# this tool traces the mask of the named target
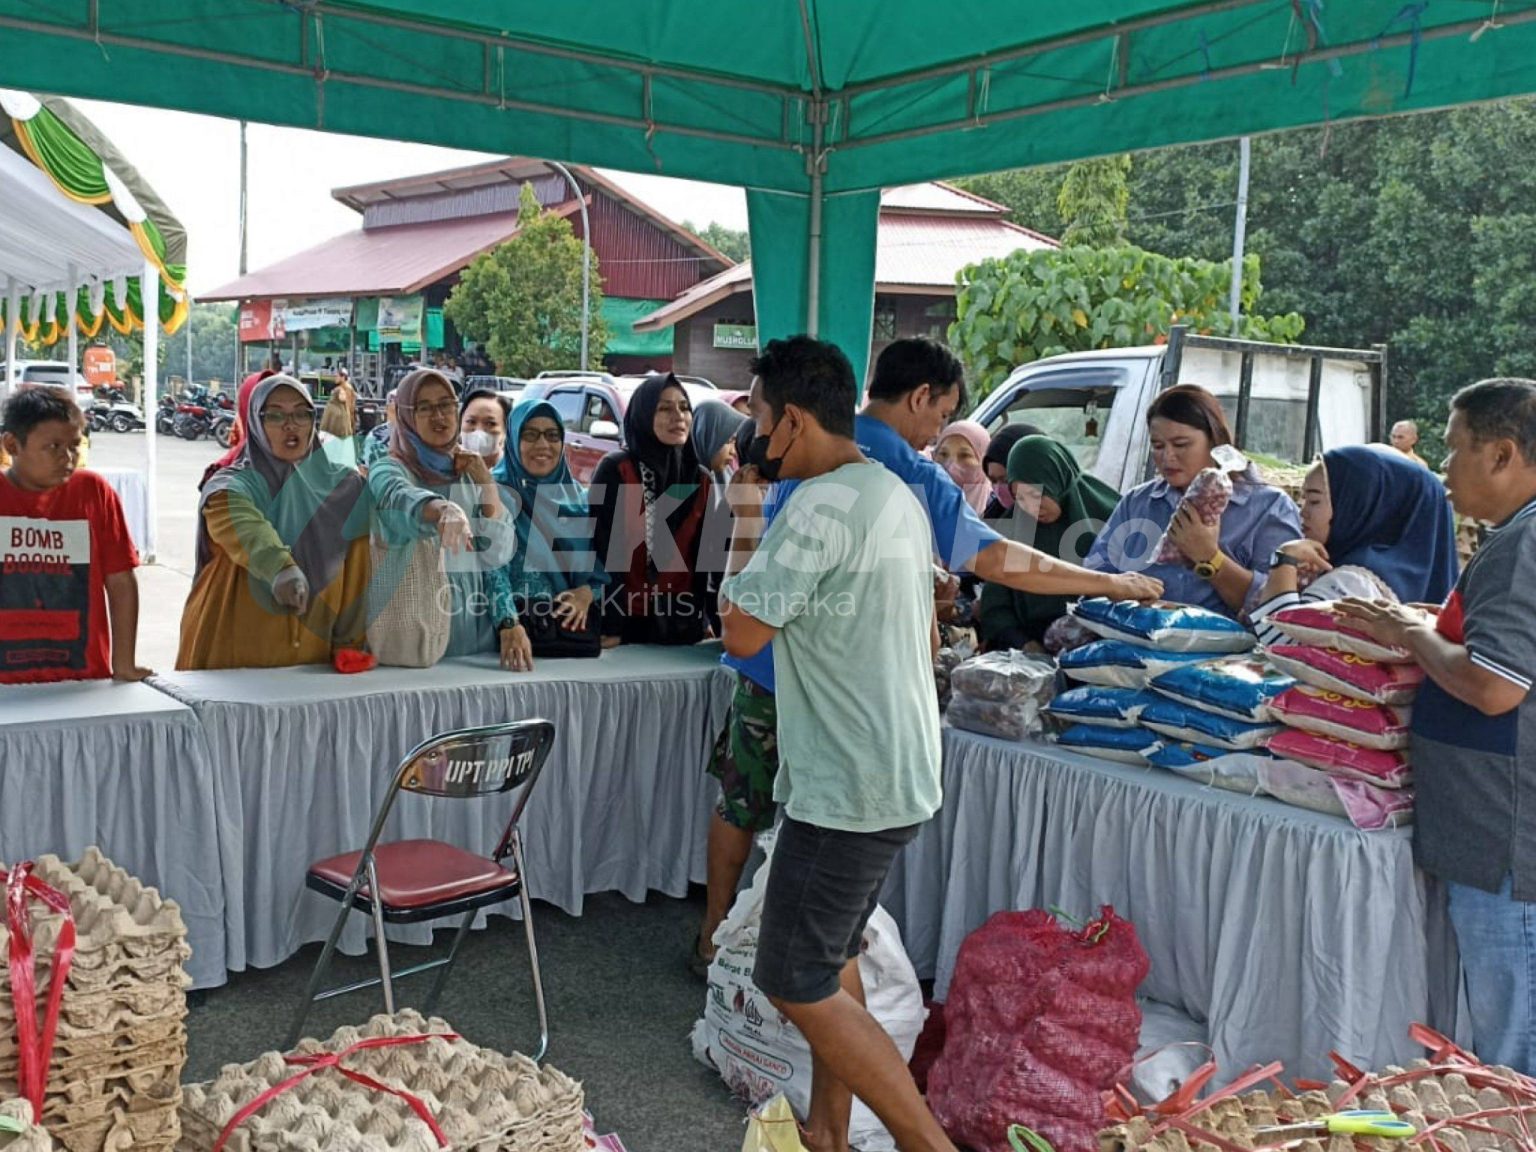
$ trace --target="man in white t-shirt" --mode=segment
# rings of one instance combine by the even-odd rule
[[[863,456],[854,440],[855,379],[848,358],[835,346],[805,337],[770,342],[755,362],[751,405],[758,429],[750,460],[764,480],[801,480],[762,538],[749,487],[741,484],[729,576],[720,589],[725,650],[745,658],[773,643],[780,765],[774,792],[783,809],[762,915],[754,981],[810,1042],[815,1064],[807,1129],[812,1152],[846,1150],[852,1094],[857,1094],[889,1129],[902,1152],[953,1152],[953,1146],[922,1101],[898,1050],[864,1006],[857,961],[862,935],[895,857],[940,806],[940,722],[930,666],[937,643],[930,562],[931,532],[923,506],[895,473]]]

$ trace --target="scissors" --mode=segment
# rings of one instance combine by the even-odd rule
[[[1391,1139],[1404,1139],[1416,1134],[1416,1128],[1387,1111],[1351,1110],[1320,1116],[1312,1120],[1300,1123],[1260,1128],[1255,1130],[1255,1136],[1268,1137],[1293,1135],[1298,1137],[1343,1134]]]

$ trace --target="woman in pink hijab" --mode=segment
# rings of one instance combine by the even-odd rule
[[[992,485],[987,476],[983,463],[992,436],[976,421],[960,420],[950,424],[941,433],[933,453],[934,460],[942,466],[964,493],[967,502],[978,515],[984,511],[992,494]]]

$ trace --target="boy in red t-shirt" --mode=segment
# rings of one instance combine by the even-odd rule
[[[33,388],[13,395],[0,415],[0,444],[12,461],[0,474],[0,684],[85,679],[142,680],[152,672],[135,664],[139,599],[134,569],[139,563],[117,495],[99,474],[77,470],[84,420],[73,399],[59,389]]]

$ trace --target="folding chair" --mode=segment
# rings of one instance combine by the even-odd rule
[[[549,1030],[518,823],[554,740],[554,726],[547,720],[537,719],[456,731],[437,735],[406,754],[378,811],[364,849],[315,862],[307,873],[305,887],[342,904],[315,969],[285,1046],[295,1046],[314,1002],[382,984],[385,1012],[394,1013],[393,980],[435,968],[441,969],[423,1009],[431,1014],[477,910],[519,896],[540,1028],[540,1044],[534,1060],[541,1061],[548,1047]],[[481,799],[520,789],[504,833],[491,857],[483,857],[436,839],[419,839],[379,844],[379,837],[401,791],[442,798]],[[417,923],[457,915],[461,918],[448,955],[392,975],[385,932],[386,923]],[[372,916],[380,976],[324,991],[320,988],[346,921],[353,908]]]

